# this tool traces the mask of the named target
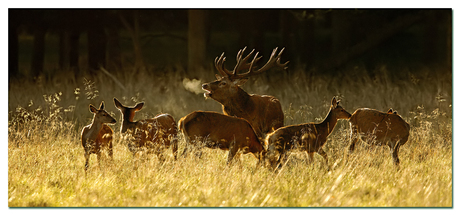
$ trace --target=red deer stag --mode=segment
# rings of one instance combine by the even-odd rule
[[[240,118],[224,115],[216,112],[202,111],[195,111],[180,119],[179,124],[179,128],[183,133],[187,141],[187,145],[192,144],[197,144],[198,141],[202,141],[205,146],[211,148],[218,148],[229,151],[228,155],[227,164],[229,164],[240,149],[243,154],[251,153],[259,160],[258,165],[259,167],[265,159],[265,155],[266,151],[256,135],[252,127],[247,120]],[[184,150],[184,155],[186,154],[187,146]]]
[[[324,120],[320,123],[308,123],[288,126],[277,129],[266,137],[266,143],[268,146],[267,159],[272,168],[275,168],[287,159],[286,155],[288,151],[296,147],[303,151],[307,152],[310,162],[313,162],[313,156],[315,152],[319,153],[325,160],[328,167],[328,160],[327,155],[322,148],[325,144],[328,136],[333,130],[339,118],[340,119],[347,119],[352,115],[339,105],[339,101],[334,97],[331,102],[331,106],[329,112]]]
[[[132,152],[134,158],[138,151],[145,150],[149,153],[155,153],[162,163],[164,160],[163,152],[171,146],[174,157],[174,159],[177,159],[177,136],[178,130],[174,118],[168,114],[162,114],[158,115],[153,118],[140,120],[133,122],[135,111],[139,111],[143,107],[144,103],[139,103],[132,107],[125,106],[118,100],[114,98],[115,107],[122,113],[122,120],[121,133],[126,133],[131,135],[134,139],[128,143],[128,149]]]
[[[353,113],[349,121],[351,129],[351,143],[348,150],[353,153],[356,143],[361,139],[368,143],[378,145],[388,145],[392,154],[393,162],[397,167],[400,162],[398,155],[399,148],[406,143],[409,137],[410,125],[401,118],[396,112],[391,109],[385,113],[377,110],[365,108],[360,108]]]
[[[98,162],[100,165],[101,153],[103,148],[108,150],[109,157],[113,160],[112,142],[113,136],[113,130],[107,125],[104,123],[116,123],[116,120],[111,116],[104,110],[104,102],[102,102],[98,110],[93,105],[89,105],[90,112],[94,113],[93,119],[91,123],[83,128],[81,134],[81,140],[85,153],[85,176],[89,165],[89,158],[92,153],[97,155]]]
[[[246,119],[253,127],[258,137],[263,140],[264,136],[271,131],[284,125],[284,115],[279,100],[272,96],[249,94],[239,87],[248,80],[248,77],[259,74],[274,66],[280,67],[286,69],[287,62],[283,64],[280,63],[280,58],[284,48],[276,56],[277,48],[274,49],[267,63],[261,68],[256,70],[256,62],[262,58],[256,53],[253,59],[250,63],[247,62],[255,50],[253,50],[243,59],[243,54],[246,48],[239,51],[237,55],[237,62],[232,72],[228,71],[223,65],[225,61],[224,53],[215,59],[215,66],[221,75],[216,74],[216,80],[212,82],[203,84],[202,89],[206,91],[203,95],[207,98],[211,98],[222,104],[223,112],[225,115],[234,116]],[[243,70],[248,70],[244,73],[238,73]]]

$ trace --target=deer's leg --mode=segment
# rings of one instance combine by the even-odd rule
[[[266,164],[268,168],[274,169],[276,164],[277,164],[278,158],[276,158],[276,150],[273,145],[269,145],[266,153],[264,157],[265,157],[265,164]]]
[[[324,148],[320,148],[318,152],[322,157],[323,155],[324,160],[325,158],[326,165],[328,172],[330,169],[330,167],[328,161],[328,157],[326,153],[323,149]]]
[[[258,155],[256,156],[258,160],[257,165],[256,163],[256,168],[258,168],[262,166],[267,166],[265,165],[266,163],[266,157],[267,151],[262,151],[260,152],[255,152],[257,153],[254,153]]]
[[[175,136],[172,140],[172,151],[174,158],[174,160],[177,160],[177,154],[178,146],[178,142],[176,137]]]
[[[89,167],[89,160],[90,154],[87,152],[86,151],[84,157],[85,155],[85,176],[87,172],[87,170]]]
[[[161,164],[163,164],[166,159],[165,158],[163,154],[164,150],[165,151],[163,147],[160,146],[154,151],[158,158]]]
[[[287,151],[283,150],[280,150],[280,154],[278,160],[276,161],[274,166],[272,167],[275,169],[281,169],[283,165],[285,165],[287,161]]]
[[[157,153],[157,157],[158,157],[161,164],[164,163],[165,159],[164,155],[161,153]]]
[[[108,154],[112,162],[113,160],[113,147],[112,140],[109,141],[108,150]]]
[[[314,152],[307,152],[307,158],[308,156],[307,164],[311,164],[309,165],[313,164],[314,160]]]
[[[327,166],[328,164],[328,157],[326,153],[323,149],[324,148],[320,148],[318,152],[318,154],[320,154],[325,160]]]
[[[99,170],[101,170],[101,159],[102,159],[101,155],[101,151],[100,150],[95,154],[97,155],[97,159]]]
[[[398,155],[399,150],[400,146],[400,142],[399,140],[395,142],[397,143],[395,145],[394,142],[392,142],[390,143],[390,147],[392,154],[393,162],[395,166],[399,166],[400,162]],[[394,145],[394,147],[391,146]]]
[[[190,144],[186,144],[186,146],[185,146],[181,156],[185,158],[186,156],[187,158],[187,152],[190,146]]]
[[[355,144],[358,142],[359,138],[357,133],[353,131],[352,131],[350,135],[350,140],[351,144],[349,146],[349,153],[352,153],[353,152],[355,148]]]
[[[137,152],[136,154],[137,151],[132,151],[133,155],[133,170],[137,170],[139,161],[138,162],[138,158],[136,156]]]
[[[234,146],[236,145],[235,141],[232,141],[230,144],[228,157],[227,162],[228,166],[236,155],[236,157],[238,157],[237,152],[238,154],[238,147]]]
[[[282,154],[280,154],[278,159],[274,162],[272,164],[272,168],[275,169],[281,169],[282,165],[282,161],[284,156],[285,156],[283,152]]]
[[[202,150],[205,144],[206,139],[205,141],[205,139],[201,139],[201,141],[196,142],[194,146],[195,152],[195,157],[201,158],[202,154]]]

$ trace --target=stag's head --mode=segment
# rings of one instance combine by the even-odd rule
[[[285,69],[287,68],[286,66],[289,61],[283,64],[280,63],[280,57],[284,50],[284,47],[277,55],[276,53],[278,48],[274,49],[267,63],[259,69],[257,69],[256,63],[262,58],[257,51],[252,60],[253,61],[248,62],[254,52],[254,49],[245,57],[243,57],[243,54],[246,49],[246,47],[238,52],[237,57],[236,65],[232,71],[227,70],[224,66],[225,58],[223,52],[220,57],[216,57],[215,62],[215,66],[220,74],[216,74],[216,80],[212,82],[203,84],[201,88],[205,91],[204,96],[207,98],[212,98],[217,101],[221,103],[225,101],[230,97],[238,92],[240,86],[244,84],[248,79],[248,77],[259,74],[275,66]],[[239,73],[242,71],[247,71],[243,73]]]

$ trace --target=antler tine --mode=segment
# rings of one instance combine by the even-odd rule
[[[253,75],[253,69],[257,67],[255,64],[262,58],[262,56],[258,57],[259,53],[258,51],[254,56],[254,57],[250,64],[249,62],[247,65],[248,67],[247,69],[249,70],[245,73],[236,74],[235,73],[234,78],[239,79],[245,78],[249,76]],[[248,56],[247,59],[249,56],[248,54]]]
[[[240,60],[247,47],[245,46],[244,48],[239,50],[237,54],[237,62]]]
[[[224,76],[228,76],[232,74],[223,66],[223,65],[226,59],[226,57],[224,57],[224,52],[223,52],[220,57],[216,57],[214,63],[215,61],[215,66],[217,70],[218,70],[220,74]]]
[[[276,62],[277,66],[284,68],[282,69],[287,69],[286,65],[290,62],[288,61],[283,64],[280,63],[280,59],[281,55],[284,51],[285,48],[283,46],[283,48],[278,55],[277,58]]]
[[[287,62],[283,64],[280,63],[281,54],[284,52],[284,48],[280,51],[276,57],[275,57],[278,47],[276,47],[272,52],[272,53],[269,60],[268,61],[263,67],[256,71],[254,72],[257,74],[263,72],[267,70],[275,65],[284,69],[286,69]]]
[[[255,65],[262,57],[263,56],[257,57],[259,54],[259,52],[257,52],[254,57],[254,58],[251,62],[248,73],[251,71],[252,71],[253,68],[256,68],[256,65]]]
[[[237,62],[233,71],[232,77],[233,76],[237,76],[237,73],[242,70],[248,69],[250,68],[252,64],[248,63],[246,63],[247,61],[254,52],[255,50],[253,49],[247,56],[243,58],[243,54],[246,49],[246,47],[243,48],[243,49],[238,52],[237,57]]]
[[[255,71],[253,70],[253,66],[256,62],[262,58],[262,56],[258,57],[257,58],[258,52],[255,56],[254,59],[251,63],[248,72],[242,74],[238,74],[237,78],[245,78],[254,75],[259,74],[265,71],[274,66],[282,67],[283,69],[287,69],[286,65],[290,62],[288,61],[283,64],[280,61],[281,54],[283,53],[284,49],[284,47],[276,56],[276,54],[278,47],[276,47],[272,52],[270,57],[267,63],[261,68]]]

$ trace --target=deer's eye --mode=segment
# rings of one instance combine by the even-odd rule
[[[220,82],[219,84],[220,86],[224,86],[228,83],[224,82]]]

